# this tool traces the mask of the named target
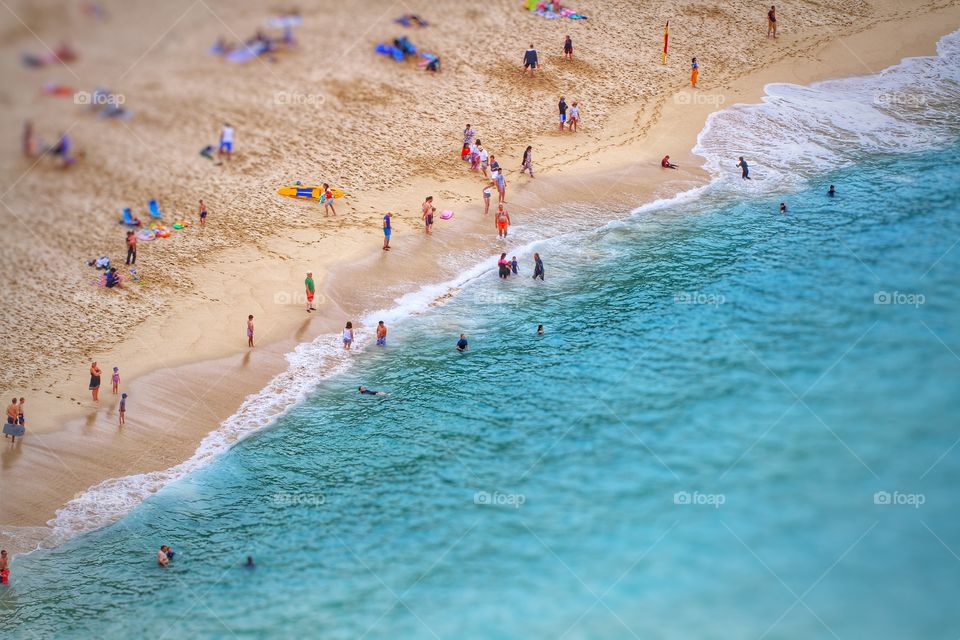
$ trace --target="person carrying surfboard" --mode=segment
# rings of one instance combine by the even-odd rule
[[[328,208],[335,217],[336,213],[333,204],[334,195],[327,183],[323,183],[323,193],[321,199],[324,205],[324,214],[326,217]]]

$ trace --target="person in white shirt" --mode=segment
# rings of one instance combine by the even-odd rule
[[[574,101],[571,105],[569,113],[569,128],[571,132],[576,132],[580,117],[580,110],[578,106],[578,102]]]
[[[489,154],[482,146],[478,146],[478,151],[480,166],[480,168],[485,178],[487,177],[487,170]]]
[[[229,161],[233,150],[234,130],[230,125],[225,123],[221,130],[218,154],[221,157],[226,156]]]

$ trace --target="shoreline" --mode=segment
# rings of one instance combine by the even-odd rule
[[[31,398],[28,442],[2,451],[3,513],[0,542],[15,552],[25,551],[21,535],[26,529],[41,528],[66,501],[105,479],[169,468],[191,457],[204,437],[235,413],[241,402],[287,368],[286,353],[322,334],[338,333],[343,319],[385,307],[400,295],[437,280],[428,275],[410,279],[408,273],[427,274],[439,263],[454,261],[498,246],[475,204],[456,207],[457,238],[439,221],[434,239],[414,241],[421,227],[407,215],[398,217],[395,249],[387,257],[379,250],[380,234],[376,216],[357,234],[338,236],[338,253],[306,262],[313,229],[284,230],[269,240],[273,256],[250,246],[228,249],[192,271],[190,280],[202,284],[201,293],[172,314],[148,320],[117,348],[96,357],[105,371],[116,362],[140,362],[141,367],[123,365],[124,388],[132,395],[127,427],[119,434],[113,408],[96,407],[85,396],[79,405],[51,401],[48,411]],[[699,95],[724,95],[723,103],[682,104],[674,93],[648,112],[631,106],[616,112],[595,140],[589,128],[585,136],[595,147],[571,162],[560,157],[551,165],[551,142],[560,135],[543,134],[537,141],[539,170],[549,170],[516,196],[515,154],[504,164],[511,179],[508,208],[521,212],[583,201],[582,193],[589,188],[596,206],[629,209],[709,181],[690,150],[711,113],[738,102],[757,102],[769,82],[808,84],[815,81],[879,71],[907,57],[932,54],[940,37],[957,29],[960,11],[955,5],[937,12],[867,26],[855,34],[825,39],[809,46],[799,62],[792,57],[740,77],[721,89],[703,89]],[[471,202],[470,188],[479,194],[480,184],[473,175],[428,185],[426,179],[390,195],[394,201],[417,202],[428,191],[458,203]],[[320,286],[325,302],[317,316],[305,316],[296,301],[305,262],[317,274],[331,270]],[[269,319],[257,328],[260,345],[252,353],[238,350],[243,324],[232,317],[247,313],[228,310],[245,304]],[[51,375],[59,385],[84,386],[85,365],[65,367]],[[683,170],[664,173],[656,163],[666,149]],[[146,408],[149,397],[185,398],[186,407],[174,400]],[[219,277],[245,284],[235,292],[224,292]],[[228,319],[238,325],[236,332],[219,330]],[[164,346],[177,344],[180,355],[170,358]],[[152,358],[163,361],[160,368],[143,364]],[[51,428],[34,428],[39,415]],[[114,405],[108,389],[102,404]],[[31,396],[35,391],[14,390],[14,394]],[[404,272],[390,268],[402,260]],[[371,210],[381,203],[373,196]],[[265,280],[262,273],[278,274]]]

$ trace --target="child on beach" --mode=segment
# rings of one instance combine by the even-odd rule
[[[125,425],[125,418],[126,400],[128,396],[128,393],[123,393],[120,400],[118,409],[119,421],[119,425]]]
[[[492,188],[495,183],[491,181],[491,183],[484,188],[482,192],[483,196],[484,204],[484,215],[487,215],[489,211],[491,197],[492,195]]]
[[[379,346],[386,346],[387,329],[384,322],[381,319],[378,323],[376,334],[376,344]]]
[[[511,271],[513,275],[519,275],[519,269],[517,257],[513,255],[510,265]]]
[[[523,155],[522,162],[522,166],[521,173],[529,172],[531,178],[534,178],[534,175],[532,167],[532,146],[528,146],[525,151]]]
[[[115,396],[118,392],[118,388],[120,380],[119,370],[118,367],[113,367],[113,373],[111,378],[112,388],[112,392]]]
[[[326,217],[328,208],[334,216],[337,216],[334,208],[333,203],[334,196],[330,189],[328,184],[324,182],[323,187],[324,191],[323,196],[324,210],[324,214]]]
[[[698,69],[699,69],[697,60],[696,56],[692,58],[691,73],[691,84],[692,88],[696,89],[698,80]]]
[[[199,206],[200,226],[204,228],[207,215],[207,208],[202,198],[199,202]]]
[[[254,347],[254,315],[248,315],[247,329],[248,345],[250,348]]]
[[[563,49],[563,54],[566,59],[571,60],[573,59],[573,46],[571,37],[568,34],[565,38]]]
[[[576,132],[580,118],[580,111],[577,101],[573,101],[570,109],[569,116],[569,128],[571,132]]]
[[[316,309],[313,304],[315,296],[315,283],[313,279],[313,272],[307,272],[304,283],[305,287],[306,303],[306,311],[309,313]]]
[[[345,350],[349,351],[353,341],[354,337],[352,326],[352,322],[348,321],[346,324],[342,334],[342,340]]]

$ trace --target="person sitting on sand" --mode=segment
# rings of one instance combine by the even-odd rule
[[[113,288],[115,287],[122,288],[122,284],[120,276],[117,274],[117,270],[115,267],[111,267],[105,275],[105,281],[104,286],[108,288]]]
[[[678,169],[677,165],[670,163],[670,155],[665,155],[661,161],[661,168]]]
[[[384,396],[389,395],[385,392],[372,390],[367,388],[363,386],[359,386],[359,393],[365,395],[380,396]]]
[[[538,65],[538,54],[532,43],[531,43],[525,52],[523,60],[523,66],[525,71],[529,70],[530,74],[533,75]]]

